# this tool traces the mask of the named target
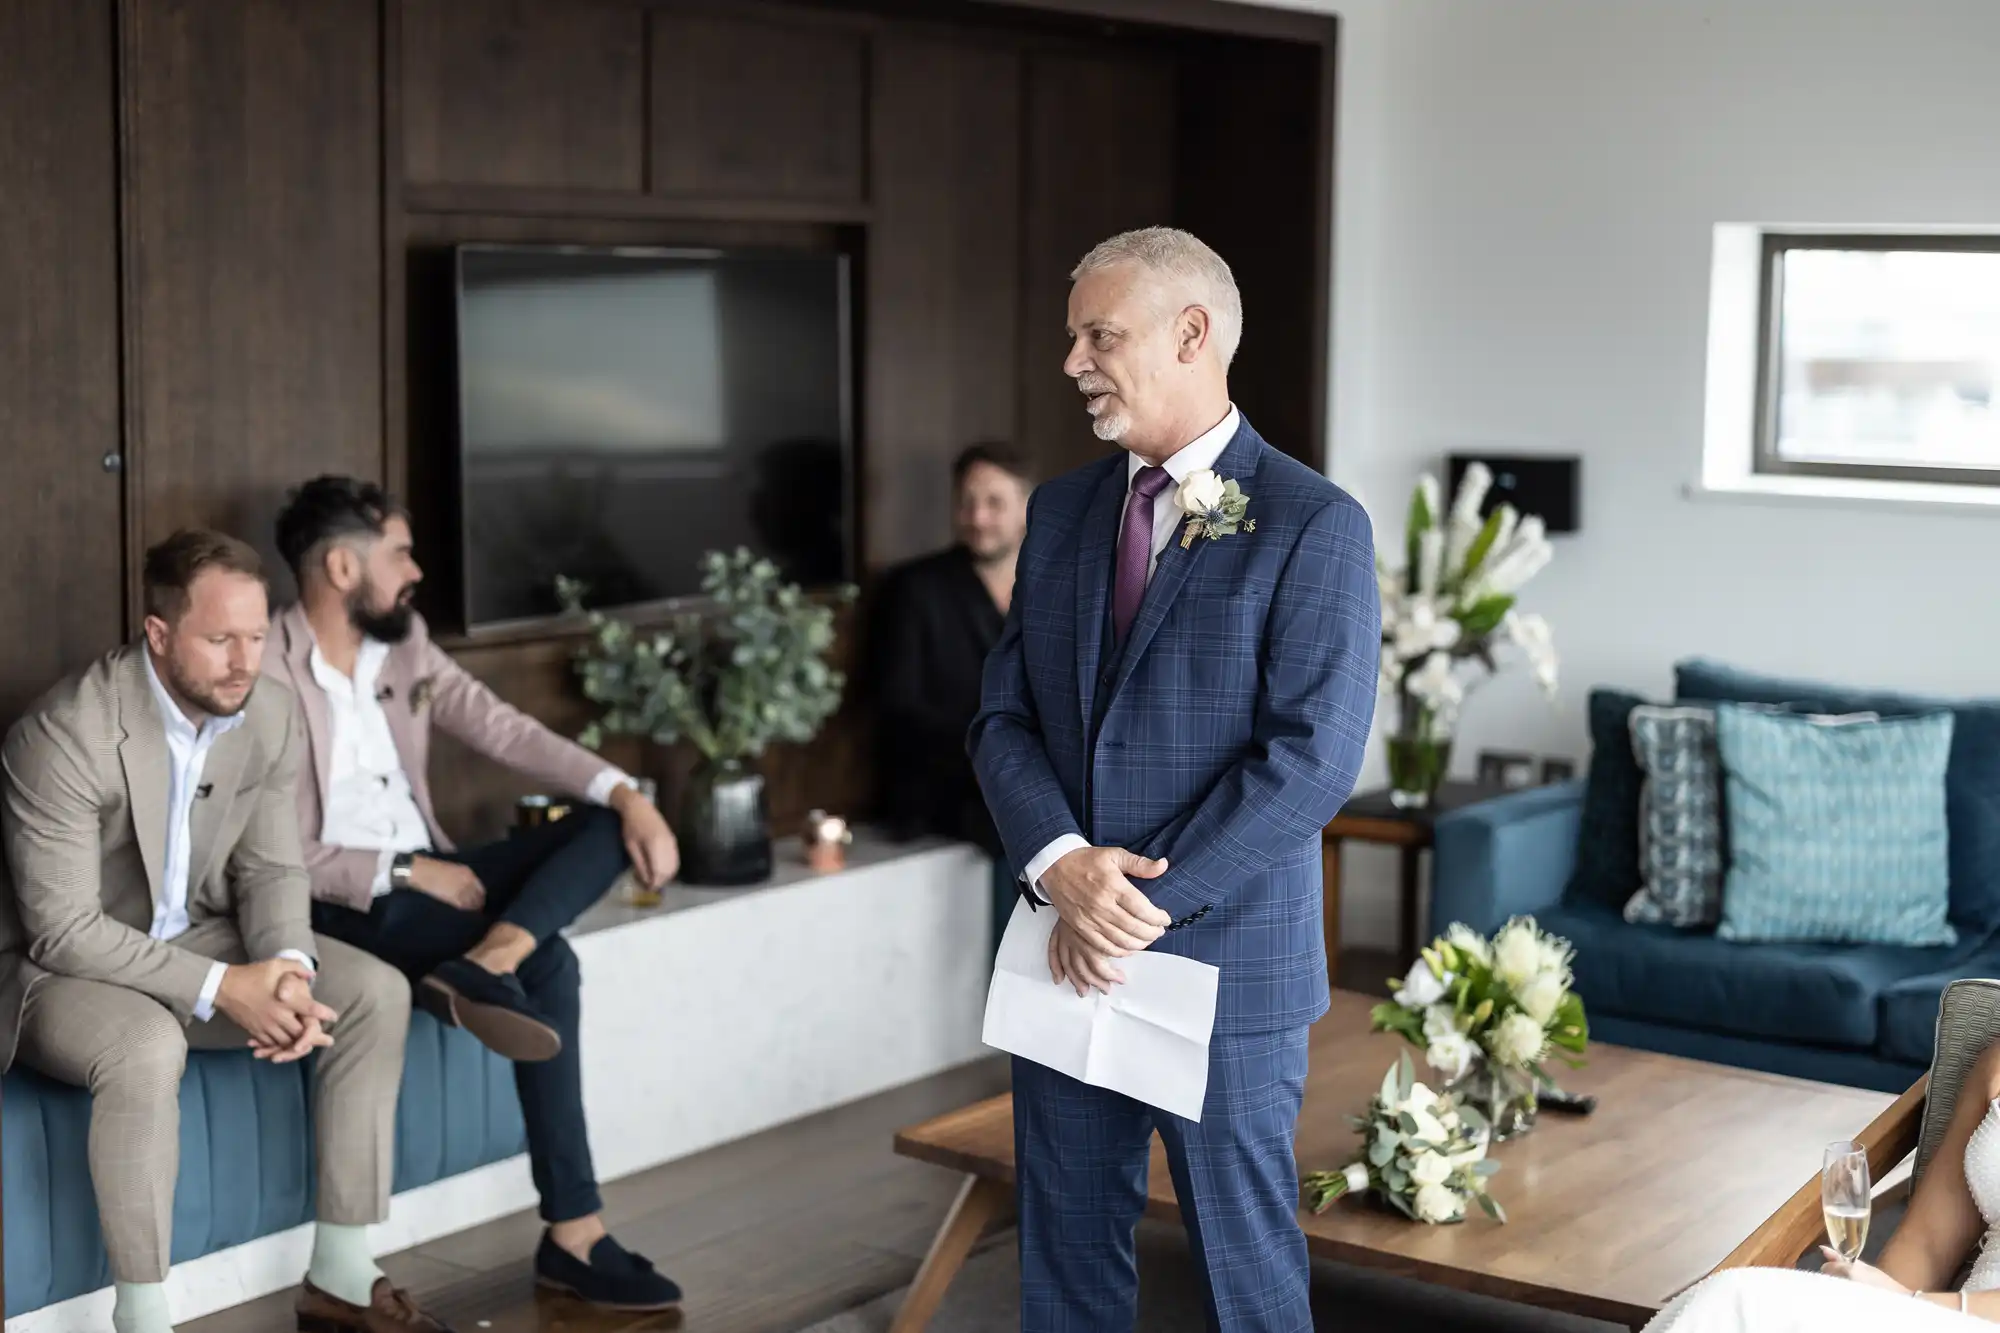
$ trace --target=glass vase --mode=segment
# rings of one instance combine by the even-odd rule
[[[1537,1084],[1533,1073],[1530,1069],[1499,1066],[1483,1056],[1474,1061],[1464,1074],[1449,1084],[1447,1090],[1478,1111],[1489,1122],[1491,1142],[1503,1142],[1522,1136],[1534,1128],[1538,1114]]]
[[[682,857],[680,882],[691,885],[729,887],[760,883],[770,879],[773,861],[764,776],[737,759],[700,763],[688,777],[679,806],[680,815],[676,830]]]
[[[1392,805],[1406,809],[1428,807],[1446,777],[1451,753],[1451,739],[1430,710],[1406,696],[1401,702],[1398,728],[1388,739],[1386,745]]]

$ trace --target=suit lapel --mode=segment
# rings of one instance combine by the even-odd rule
[[[1187,548],[1183,547],[1185,524],[1178,524],[1150,579],[1120,659],[1112,690],[1122,688],[1151,644],[1203,550],[1212,543],[1198,536]],[[1245,420],[1218,459],[1214,470],[1224,481],[1234,479],[1256,501],[1248,481],[1254,476],[1262,442]],[[1161,503],[1173,503],[1175,491],[1171,489],[1160,496]],[[1254,535],[1238,534],[1221,540],[1254,540]]]
[[[201,786],[209,791],[205,798],[197,795],[190,805],[189,840],[188,900],[191,904],[207,878],[218,843],[219,832],[224,828],[252,746],[248,726],[240,724],[213,740],[203,765]]]
[[[315,640],[301,604],[296,604],[285,613],[286,652],[293,690],[300,702],[306,722],[307,735],[321,810],[325,809],[330,781],[331,747],[330,724],[325,696],[313,674],[311,660]]]
[[[1103,654],[1109,592],[1120,519],[1127,490],[1128,468],[1121,454],[1100,481],[1084,515],[1077,550],[1077,582],[1076,639],[1079,689],[1084,734],[1090,734],[1098,675]]]
[[[158,713],[146,667],[144,644],[131,648],[120,670],[119,705],[122,734],[118,749],[127,791],[128,806],[153,902],[157,903],[164,880],[170,768],[164,725]]]

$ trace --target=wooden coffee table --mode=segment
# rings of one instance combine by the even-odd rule
[[[1511,1219],[1504,1227],[1476,1213],[1462,1225],[1426,1228],[1354,1199],[1301,1218],[1311,1253],[1328,1259],[1382,1268],[1413,1279],[1638,1327],[1678,1293],[1727,1262],[1791,1262],[1757,1257],[1796,1241],[1793,1258],[1813,1237],[1789,1235],[1817,1216],[1786,1205],[1816,1182],[1826,1142],[1879,1133],[1870,1126],[1899,1100],[1880,1093],[1830,1086],[1610,1046],[1595,1046],[1587,1067],[1564,1076],[1566,1087],[1598,1097],[1597,1111],[1586,1118],[1543,1112],[1534,1133],[1495,1149],[1502,1168],[1491,1188]],[[894,1324],[894,1333],[923,1329],[983,1230],[1012,1216],[1014,1161],[1011,1099],[1002,1095],[905,1130],[894,1141],[897,1153],[965,1173],[965,1181]],[[1297,1151],[1301,1172],[1345,1166],[1359,1141],[1344,1118],[1362,1109],[1406,1046],[1388,1034],[1367,1034],[1371,998],[1336,991],[1330,1013],[1315,1027]],[[1159,1220],[1179,1220],[1172,1182],[1158,1138],[1154,1140],[1147,1214]]]

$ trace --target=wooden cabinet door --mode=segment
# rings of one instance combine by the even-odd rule
[[[405,179],[415,185],[463,185],[641,192],[645,167],[645,14],[641,8],[548,0],[402,0],[400,9]]]
[[[1070,272],[1091,247],[1121,231],[1173,221],[1175,86],[1173,67],[1144,57],[1065,52],[1032,54],[1027,66],[1023,298],[1021,316],[1022,438],[1045,478],[1076,467],[1113,448],[1095,439],[1078,393],[1061,369],[1069,346],[1065,331]]]
[[[0,469],[8,501],[0,541],[0,730],[59,677],[115,645],[122,636],[122,478],[119,472],[117,149],[112,5],[71,0],[7,0],[0,4],[0,200],[4,200],[4,244],[0,244]]]
[[[141,503],[137,530],[143,545],[189,522],[223,527],[273,555],[271,522],[288,489],[319,473],[341,473],[379,480],[383,470],[383,315],[378,7],[371,0],[143,0],[127,20],[128,163],[127,392],[135,403],[133,457]]]
[[[866,565],[873,569],[948,544],[951,538],[950,460],[959,448],[983,440],[1015,441],[1017,424],[1020,270],[1020,58],[1017,52],[949,40],[891,35],[877,44],[871,122],[875,201],[867,261],[868,346],[865,400]]]
[[[858,203],[865,195],[865,109],[867,49],[863,34],[838,24],[790,24],[659,11],[652,18],[653,189],[669,195]]]

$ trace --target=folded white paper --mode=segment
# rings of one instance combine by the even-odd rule
[[[1142,952],[1116,961],[1127,980],[1107,994],[1093,990],[1080,998],[1071,984],[1052,981],[1048,959],[1049,940],[1058,918],[1054,908],[1031,909],[1024,899],[1017,904],[1002,940],[990,988],[982,1038],[986,1044],[1189,1120],[1199,1121],[1208,1083],[1208,1058],[1220,972],[1212,965],[1177,956]]]

